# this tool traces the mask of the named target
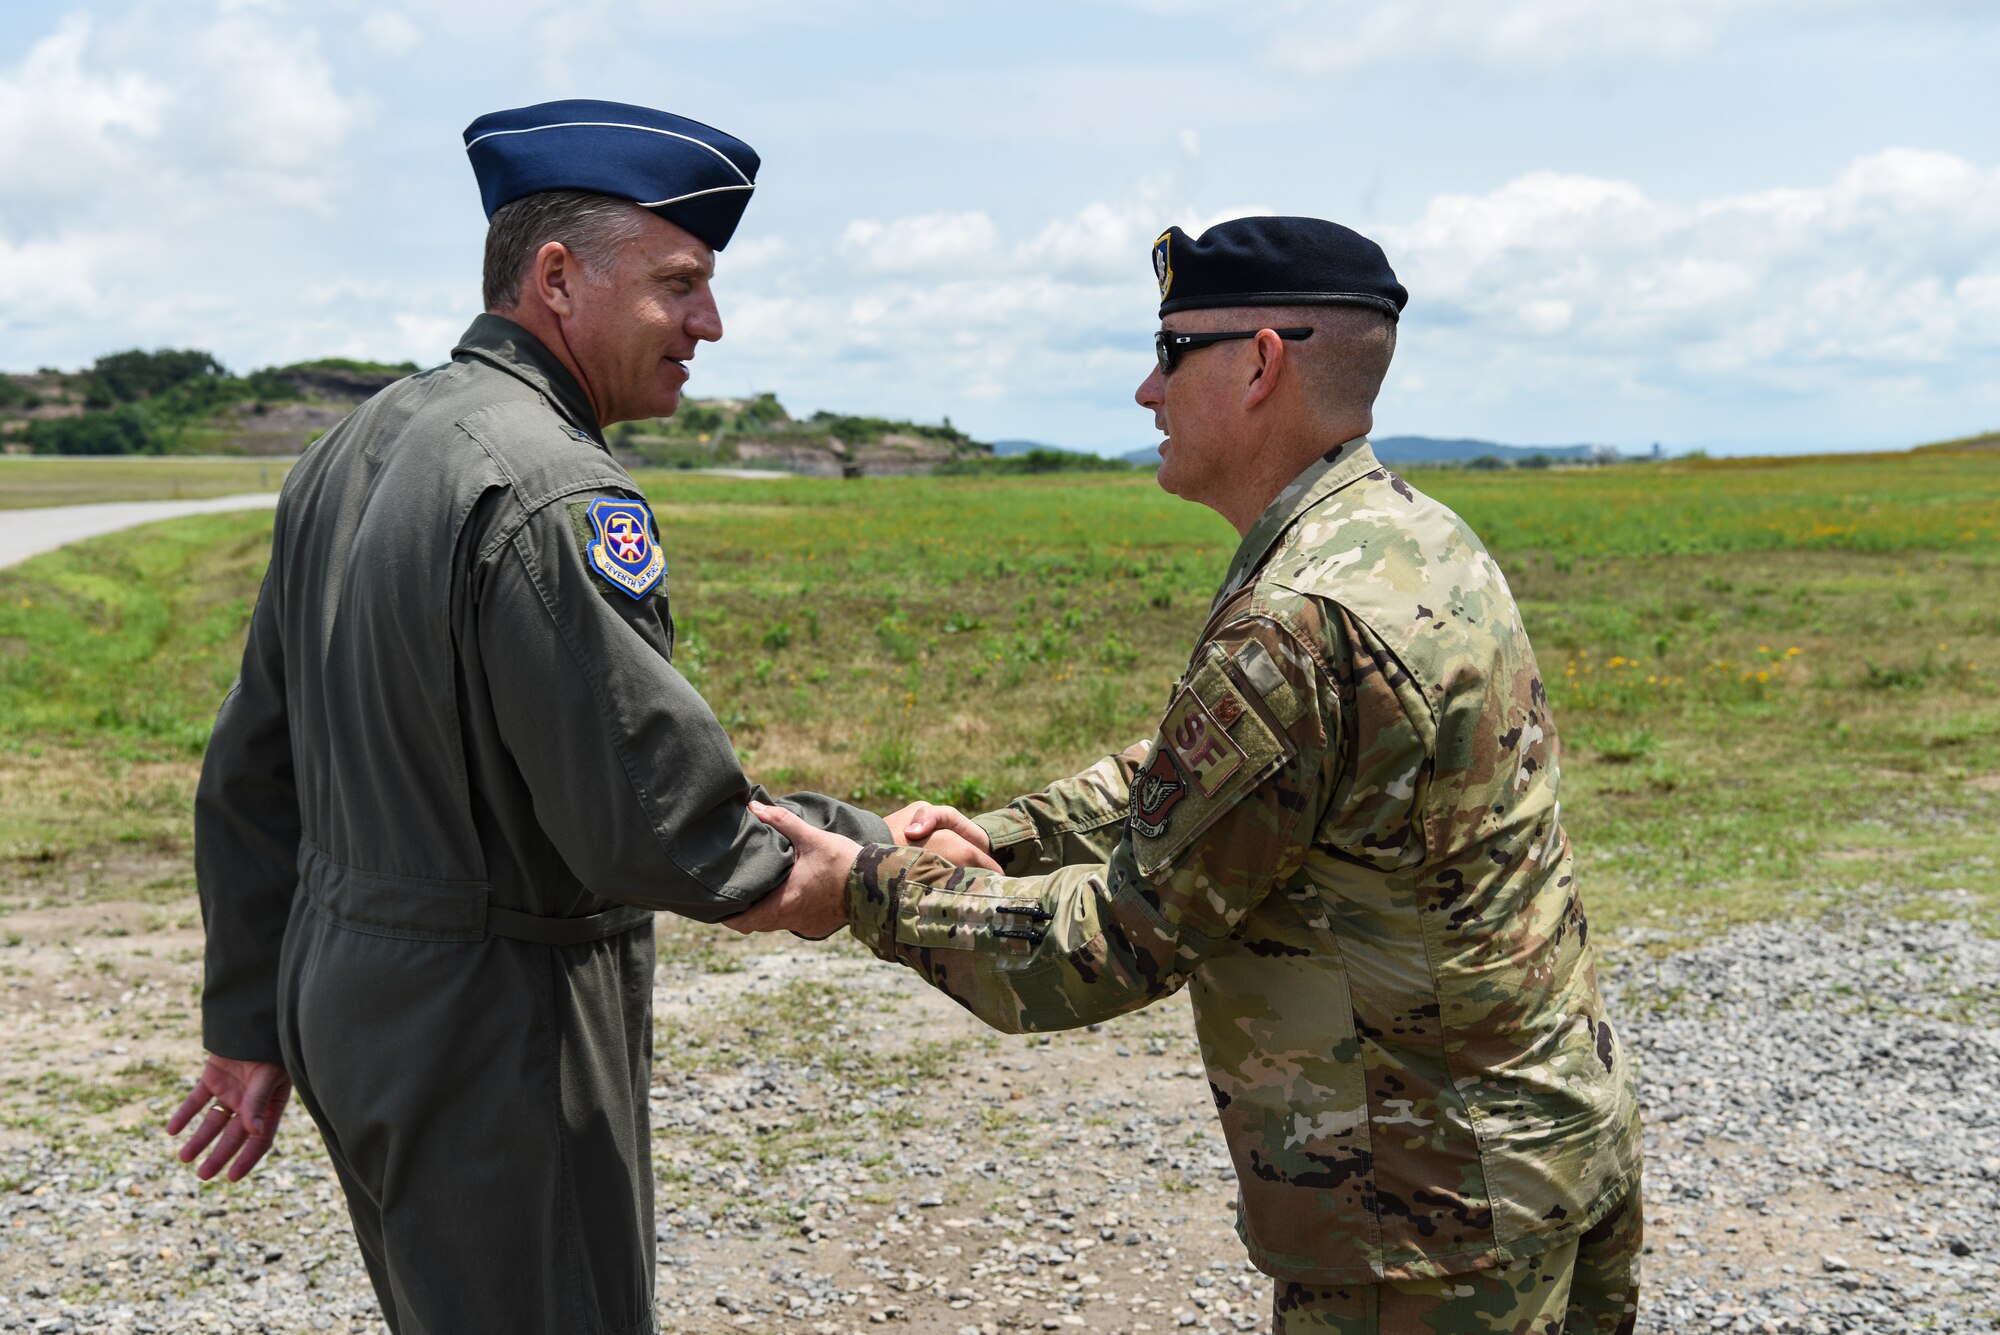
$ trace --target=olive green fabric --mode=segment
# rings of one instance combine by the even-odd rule
[[[1497,1269],[1418,1280],[1341,1285],[1278,1281],[1273,1292],[1273,1335],[1632,1335],[1636,1325],[1643,1247],[1643,1217],[1637,1188],[1595,1227],[1545,1251]]]
[[[561,365],[522,328],[490,314],[475,322],[447,365],[391,385],[308,450],[287,480],[238,682],[220,707],[196,799],[196,865],[207,936],[203,1042],[217,1055],[284,1063],[332,1153],[386,1316],[401,1335],[464,1330],[651,1331],[652,1201],[648,1115],[652,925],[578,945],[547,946],[488,933],[488,909],[570,920],[629,905],[714,921],[752,904],[788,875],[790,847],[746,810],[753,788],[713,713],[675,669],[667,581],[637,600],[591,570],[572,507],[596,497],[640,498],[633,480],[608,456],[585,396]],[[889,838],[881,819],[816,794],[782,799],[811,823],[871,841]]]
[[[1503,1266],[1561,1245],[1601,1219],[1634,1184],[1640,1161],[1633,1063],[1604,1009],[1558,801],[1558,742],[1543,684],[1511,594],[1490,555],[1458,517],[1379,466],[1365,439],[1337,445],[1284,490],[1245,537],[1154,739],[982,818],[1003,873],[957,868],[920,849],[864,847],[849,879],[853,932],[880,956],[907,964],[989,1023],[1013,1031],[1072,1027],[1126,1012],[1189,985],[1209,1080],[1238,1174],[1241,1234],[1256,1265],[1282,1280],[1346,1283],[1429,1278]]]

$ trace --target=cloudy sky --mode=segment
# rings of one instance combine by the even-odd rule
[[[2000,8],[1984,0],[1033,0],[979,6],[936,0],[569,0],[171,0],[0,4],[0,367],[75,366],[124,346],[204,346],[238,369],[327,354],[437,362],[476,309],[482,218],[459,132],[478,113],[568,95],[645,102],[723,126],[763,154],[760,190],[718,273],[727,337],[696,360],[693,394],[776,390],[789,406],[951,419],[977,435],[1113,450],[1151,442],[1150,419],[1130,402],[1157,322],[1147,246],[1158,231],[1256,211],[1331,216],[1380,239],[1413,295],[1377,432],[1740,452],[1895,446],[2000,427]]]

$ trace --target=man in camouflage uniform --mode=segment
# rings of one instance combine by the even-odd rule
[[[1405,294],[1372,241],[1317,219],[1252,218],[1158,240],[1154,259],[1163,299],[1158,368],[1137,392],[1165,431],[1161,485],[1219,510],[1245,535],[1154,739],[971,822],[942,807],[890,819],[927,847],[857,845],[770,808],[755,808],[800,849],[792,881],[736,924],[826,930],[843,918],[880,957],[905,963],[990,1024],[1012,1032],[1074,1027],[1135,1009],[1188,985],[1210,1082],[1241,1186],[1240,1232],[1254,1262],[1274,1277],[1277,1330],[1615,1332],[1633,1328],[1638,1278],[1640,1162],[1632,1061],[1604,1011],[1557,801],[1558,743],[1537,665],[1502,573],[1461,519],[1380,466],[1365,438]]]

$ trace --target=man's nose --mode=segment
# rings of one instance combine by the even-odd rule
[[[723,328],[718,307],[711,292],[704,290],[701,294],[700,299],[689,311],[685,324],[686,333],[697,340],[716,341],[723,336]]]
[[[1155,411],[1164,403],[1165,376],[1156,366],[1141,383],[1135,392],[1135,400],[1141,406]]]

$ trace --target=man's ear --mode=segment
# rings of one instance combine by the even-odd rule
[[[1246,410],[1258,406],[1274,393],[1280,380],[1290,371],[1286,344],[1271,328],[1262,328],[1251,342],[1253,357],[1250,368],[1251,374],[1245,386],[1242,405]]]
[[[531,290],[552,313],[560,317],[569,317],[575,313],[575,289],[581,276],[580,264],[562,242],[549,241],[538,250],[530,270]]]

